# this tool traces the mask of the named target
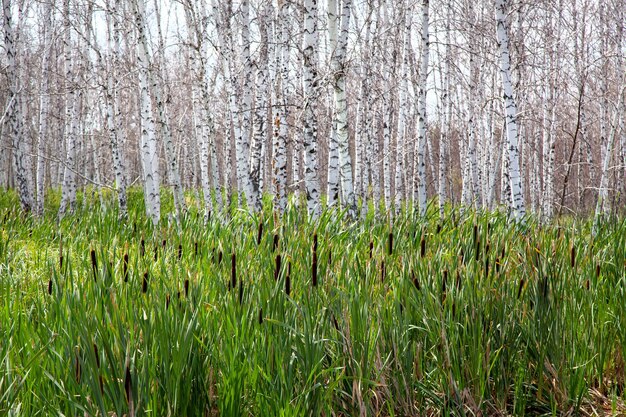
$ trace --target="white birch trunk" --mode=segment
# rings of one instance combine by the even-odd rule
[[[256,90],[256,100],[254,118],[254,133],[250,151],[251,206],[258,211],[262,208],[261,201],[263,189],[263,161],[264,151],[267,135],[267,131],[268,97],[270,93],[269,86],[269,77],[268,62],[269,58],[268,49],[268,8],[266,4],[259,11],[257,18],[260,36],[260,47],[259,56],[257,59]]]
[[[36,184],[36,207],[35,212],[36,216],[41,217],[44,211],[45,185],[45,157],[48,129],[48,120],[50,108],[50,96],[49,92],[50,70],[50,63],[52,48],[50,40],[50,28],[52,28],[52,3],[48,3],[44,7],[43,13],[44,21],[42,37],[43,41],[43,54],[41,63],[42,67],[41,74],[40,99],[40,104],[38,134]]]
[[[22,99],[20,93],[20,83],[16,61],[17,55],[15,26],[12,21],[11,0],[2,0],[4,16],[3,20],[4,38],[4,45],[7,57],[7,66],[6,71],[9,83],[9,103],[5,115],[9,130],[9,135],[13,149],[13,165],[21,207],[24,212],[29,213],[33,208],[32,185],[32,162],[30,158],[30,150],[24,135]]]
[[[319,179],[317,173],[318,169],[317,142],[317,123],[315,110],[318,93],[317,64],[317,54],[318,34],[317,25],[318,13],[317,0],[304,0],[304,22],[303,45],[303,83],[305,99],[304,108],[304,129],[303,133],[304,139],[304,177],[308,212],[314,219],[320,215],[320,200]]]
[[[330,38],[332,55],[331,60],[331,67],[334,78],[334,102],[335,110],[333,123],[336,130],[336,141],[338,149],[339,176],[341,188],[342,204],[347,207],[350,216],[355,216],[356,202],[354,192],[354,184],[352,168],[352,162],[349,150],[348,123],[348,113],[346,91],[346,60],[348,36],[351,16],[352,0],[341,0],[341,20],[339,26],[337,20],[337,0],[329,0],[329,32],[333,34]],[[337,35],[338,25],[341,29]]]
[[[517,110],[512,88],[509,47],[509,37],[507,29],[506,14],[508,7],[509,0],[496,0],[496,25],[497,39],[499,47],[499,55],[506,120],[506,145],[508,152],[508,163],[509,177],[511,192],[511,207],[515,218],[521,220],[525,215],[525,204],[519,165]]]
[[[144,17],[146,13],[144,0],[134,0],[134,8],[136,24],[138,33],[137,48],[137,55],[140,95],[141,131],[141,157],[143,169],[144,191],[144,197],[147,213],[156,227],[160,220],[160,186],[159,163],[157,148],[156,128],[153,115],[152,102],[149,92],[150,88],[150,78],[149,61],[147,47]]]
[[[120,216],[126,217],[127,213],[126,176],[126,171],[121,143],[122,128],[121,123],[121,108],[118,88],[115,84],[115,80],[118,73],[117,69],[120,61],[120,31],[118,18],[113,13],[109,13],[109,19],[113,19],[113,32],[108,26],[108,39],[110,52],[108,57],[109,69],[106,75],[107,88],[105,90],[105,101],[107,108],[107,128],[109,133],[109,137],[117,190]],[[114,2],[117,9],[120,5],[120,0]]]
[[[277,46],[275,50],[278,67],[275,81],[276,101],[274,109],[273,139],[272,148],[273,182],[272,190],[274,194],[274,200],[279,212],[283,212],[287,204],[287,137],[288,133],[287,126],[287,96],[289,77],[289,62],[290,54],[289,50],[288,15],[289,2],[285,1],[279,1],[277,12]]]
[[[419,85],[418,100],[418,138],[416,146],[416,157],[414,177],[417,183],[415,187],[414,197],[417,201],[420,215],[424,216],[426,212],[426,181],[425,156],[427,137],[427,121],[426,106],[427,84],[429,53],[429,0],[422,0],[421,33],[422,47],[420,59]]]

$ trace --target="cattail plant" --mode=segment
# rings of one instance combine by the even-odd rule
[[[388,237],[388,254],[391,255],[392,255],[393,251],[393,232],[389,232]]]
[[[182,244],[179,244],[178,247],[178,260],[180,261],[182,258],[182,250],[183,252]]]
[[[129,409],[129,413],[128,417],[135,417],[134,404],[132,389],[132,378],[130,370],[130,366],[131,365],[127,364],[125,373],[124,384],[126,397]]]
[[[273,253],[277,249],[279,242],[279,236],[278,234],[274,234],[273,238],[272,251]]]
[[[290,296],[291,292],[291,276],[290,278],[291,270],[291,262],[289,262],[288,265],[288,271],[285,280],[285,292],[287,296]]]
[[[149,274],[146,270],[143,276],[142,287],[142,293],[147,293],[148,287],[148,278]]]
[[[94,249],[91,249],[90,254],[92,268],[94,281],[95,283],[97,280],[97,261],[96,254]]]
[[[140,241],[140,257],[144,257],[145,255],[145,241],[143,237],[142,237]]]
[[[421,287],[418,279],[413,269],[411,271],[411,276],[414,287],[419,291],[421,290]]]
[[[60,235],[59,240],[59,270],[62,270],[63,266],[63,242],[62,235]]]
[[[49,278],[47,290],[48,295],[51,295],[52,293],[52,278]]]
[[[127,282],[128,280],[128,264],[129,260],[128,253],[125,253],[123,256],[123,278],[124,282]]]
[[[197,258],[198,254],[198,243],[196,240],[194,243],[194,257]]]
[[[381,283],[385,283],[386,271],[385,260],[381,261],[381,276],[380,274],[381,279]]]
[[[258,317],[258,321],[259,325],[262,325],[263,323],[263,310],[262,306],[259,310]]]
[[[274,279],[277,280],[278,280],[280,272],[282,259],[280,254],[278,254],[275,259],[275,264]]]
[[[313,237],[313,243],[312,264],[312,286],[315,287],[317,286],[318,278],[318,261],[317,256],[318,238],[316,232]]]
[[[517,295],[517,299],[519,299],[521,295],[525,282],[524,278],[521,278],[519,283]]]
[[[448,271],[447,269],[443,271],[442,285],[441,290],[441,304],[444,304],[447,294],[447,285]]]
[[[189,290],[189,279],[185,279],[184,282],[184,290],[185,298],[188,298]]]
[[[242,305],[243,297],[243,280],[240,280],[239,283],[239,304]]]
[[[234,289],[236,288],[237,281],[236,260],[236,256],[234,252],[231,256],[231,288]]]
[[[426,242],[425,237],[423,234],[421,239],[420,246],[420,254],[421,258],[423,258],[425,257],[426,249]]]
[[[372,259],[373,255],[373,249],[374,245],[373,241],[370,240],[369,245],[369,259]]]
[[[262,219],[259,223],[257,234],[257,246],[260,245],[263,233],[263,222]]]
[[[442,229],[442,226],[439,222],[436,227],[436,234],[439,234],[440,233]]]
[[[168,310],[170,302],[170,294],[166,294],[166,298],[165,302],[166,310]]]

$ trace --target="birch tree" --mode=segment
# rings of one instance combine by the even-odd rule
[[[305,98],[304,109],[303,132],[304,154],[304,178],[308,211],[311,216],[318,217],[320,213],[320,192],[319,188],[317,146],[317,119],[315,113],[315,104],[317,100],[318,93],[317,58],[318,31],[317,26],[318,13],[317,0],[304,0],[303,66],[303,82]]]
[[[5,112],[6,121],[13,151],[13,164],[21,207],[25,213],[29,213],[33,208],[32,185],[32,161],[30,157],[30,147],[24,134],[24,124],[22,110],[22,103],[19,69],[17,65],[18,53],[16,45],[16,33],[13,21],[11,0],[2,0],[4,19],[3,20],[4,38],[7,60],[7,75],[9,83],[9,89],[8,106]]]
[[[143,171],[144,197],[147,215],[156,227],[160,220],[160,187],[159,160],[157,147],[156,128],[153,114],[152,101],[149,93],[150,87],[150,76],[146,29],[144,18],[146,14],[144,0],[133,0],[133,6],[137,31],[137,57],[139,84],[141,124],[141,158]]]
[[[509,48],[509,40],[507,18],[507,13],[509,4],[509,0],[495,0],[496,24],[496,31],[499,50],[500,69],[506,118],[505,122],[506,134],[506,149],[508,153],[508,171],[510,186],[510,204],[514,217],[521,220],[525,215],[525,207],[519,163],[517,109],[513,93],[513,87],[511,81],[511,72]]]
[[[425,215],[426,211],[426,181],[425,158],[427,136],[427,126],[426,103],[427,85],[429,54],[429,0],[422,0],[421,21],[421,42],[422,40],[419,73],[418,110],[418,135],[415,154],[416,158],[414,177],[416,182],[415,187],[414,197],[417,201],[420,215]]]

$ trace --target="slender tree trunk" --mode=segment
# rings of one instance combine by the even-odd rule
[[[317,25],[318,13],[317,0],[304,0],[304,24],[303,47],[303,79],[305,99],[304,108],[304,129],[303,133],[304,139],[304,176],[308,213],[316,219],[320,214],[320,196],[318,170],[317,141],[317,121],[315,113],[315,108],[318,94],[317,55],[318,34]]]
[[[511,207],[515,218],[522,219],[525,215],[525,204],[519,165],[517,110],[511,80],[511,76],[509,46],[509,37],[507,28],[506,13],[508,9],[509,0],[496,0],[496,30],[499,49],[501,74],[505,108],[506,120],[506,146],[508,153],[508,163],[509,177],[511,192]]]
[[[159,163],[157,148],[156,128],[154,120],[151,98],[149,93],[150,87],[150,75],[145,26],[144,18],[145,14],[145,7],[144,0],[134,0],[134,8],[136,24],[138,33],[137,48],[137,54],[140,95],[141,133],[141,148],[143,172],[146,211],[155,226],[160,222],[160,186]]]
[[[8,126],[8,135],[11,139],[13,150],[13,165],[21,207],[25,213],[30,213],[33,207],[32,186],[32,164],[28,142],[24,134],[22,106],[22,101],[20,91],[20,83],[18,74],[17,61],[16,35],[12,19],[11,0],[2,0],[4,13],[3,26],[5,36],[4,43],[7,56],[7,75],[9,83],[9,103],[6,113],[6,119]]]
[[[52,3],[50,2],[44,6],[44,21],[42,37],[44,50],[41,63],[42,67],[41,73],[40,102],[37,154],[36,189],[36,207],[35,214],[40,218],[43,214],[44,208],[45,186],[45,173],[46,163],[45,154],[48,131],[48,123],[50,108],[50,94],[49,90],[50,74],[50,62],[52,54],[52,46],[50,41],[52,24]]]
[[[426,107],[427,81],[429,57],[429,0],[422,0],[421,33],[422,47],[420,61],[418,104],[418,136],[416,154],[416,159],[414,177],[417,183],[415,187],[414,197],[417,201],[420,215],[424,216],[426,212],[426,180],[425,157],[427,137],[427,120]]]

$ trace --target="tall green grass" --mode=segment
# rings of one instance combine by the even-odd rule
[[[392,221],[372,215],[355,222],[336,209],[326,209],[318,221],[308,222],[304,212],[292,206],[281,217],[272,211],[269,200],[259,215],[231,207],[228,213],[213,213],[207,223],[190,195],[190,209],[178,222],[165,220],[157,229],[144,219],[141,194],[130,192],[129,217],[120,221],[113,200],[103,207],[89,192],[80,197],[77,212],[58,221],[55,216],[56,196],[52,195],[43,221],[21,216],[14,194],[0,194],[0,415],[180,416],[497,415],[621,414],[626,412],[624,386],[626,335],[626,221],[603,224],[593,236],[589,220],[569,220],[542,226],[530,218],[522,225],[509,222],[504,214],[464,212],[450,208],[443,219],[431,211],[424,220],[405,209]],[[317,280],[313,286],[314,258]]]

